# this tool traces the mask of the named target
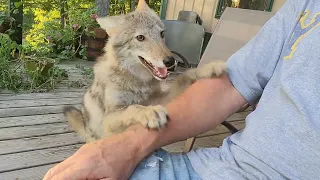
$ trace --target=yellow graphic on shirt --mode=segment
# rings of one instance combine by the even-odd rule
[[[300,14],[299,18],[300,18],[299,22],[296,28],[294,33],[292,35],[290,42],[291,48],[290,54],[289,55],[284,57],[285,60],[288,60],[292,58],[294,54],[297,49],[298,44],[309,34],[315,29],[320,26],[320,13],[316,13],[308,24],[306,24],[306,20],[309,16],[310,15],[310,11],[306,10],[305,12]],[[295,39],[297,40],[293,41],[291,41]],[[291,45],[291,42],[292,43],[294,44]]]

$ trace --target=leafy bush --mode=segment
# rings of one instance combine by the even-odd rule
[[[21,49],[15,41],[12,41],[10,37],[6,34],[0,33],[0,57],[5,61],[10,61],[16,51]]]
[[[18,45],[14,40],[13,34],[16,28],[22,26],[16,24],[14,19],[6,15],[9,11],[15,14],[17,9],[22,3],[13,4],[17,6],[11,10],[7,10],[7,0],[0,0],[0,25],[5,24],[9,26],[6,30],[6,34],[0,33],[0,90],[7,89],[15,91],[27,90],[30,91],[44,91],[53,90],[57,84],[68,77],[66,71],[55,66],[60,60],[81,58],[86,60],[86,47],[81,43],[83,36],[94,36],[92,29],[99,26],[95,19],[97,18],[95,4],[94,0],[23,0],[24,14],[24,20],[23,25],[24,37],[22,45]],[[122,13],[127,13],[133,10],[131,6],[131,0],[110,0],[110,15],[116,15]],[[150,7],[159,13],[161,2],[160,0],[149,0]],[[92,69],[86,69],[79,67],[86,79],[92,79]],[[78,87],[84,82],[75,82]],[[135,6],[138,4],[136,0]]]
[[[47,29],[55,28],[56,30],[56,26],[59,26],[59,22],[57,20],[59,19],[60,15],[59,11],[57,10],[53,10],[48,12],[44,10],[40,9],[34,9],[35,19],[34,18],[35,24],[33,24],[32,28],[29,32],[29,33],[26,37],[26,41],[31,45],[34,50],[36,49],[43,53],[50,53],[49,42],[46,38],[46,34],[45,32],[49,30]],[[49,24],[49,26],[47,25],[45,24]]]
[[[29,56],[25,56],[23,47],[27,47],[19,45],[14,41],[10,39],[9,35],[0,33],[0,58],[0,78],[0,90],[11,90],[16,92],[22,90],[28,90],[34,92],[54,90],[58,82],[60,82],[68,77],[66,71],[55,66],[56,62],[52,59],[44,57]]]
[[[24,69],[26,73],[28,76],[28,88],[32,90],[37,92],[42,91],[54,90],[57,84],[68,77],[68,76],[67,72],[63,69],[58,68],[60,67],[55,66],[56,62],[52,59],[51,59],[44,57],[27,57],[23,59]]]
[[[88,29],[91,27],[99,27],[98,23],[95,20],[96,17],[94,8],[87,9],[71,9],[67,12],[69,14],[67,23],[63,28],[60,22],[60,11],[54,10],[47,12],[43,10],[38,9],[34,11],[36,16],[35,21],[38,24],[34,24],[28,35],[26,37],[27,42],[31,45],[31,48],[39,54],[48,56],[57,58],[61,60],[66,59],[73,59],[78,52],[82,52],[81,56],[85,56],[84,51],[85,47],[79,43],[83,35],[92,35],[92,32]]]
[[[9,35],[1,33],[0,34],[0,84],[0,90],[7,89],[13,90],[15,91],[22,87],[23,86],[22,79],[19,72],[15,70],[18,68],[11,62],[11,61],[16,51],[20,49],[16,42],[12,41],[9,36]]]

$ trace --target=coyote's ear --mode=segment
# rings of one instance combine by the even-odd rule
[[[117,16],[100,17],[99,17],[96,19],[101,28],[105,30],[108,34],[110,37],[113,33],[117,32],[119,25],[124,21],[124,17],[123,15],[119,15]]]
[[[150,10],[149,6],[148,5],[145,1],[146,0],[139,0],[138,3],[136,10],[137,11],[146,11]]]

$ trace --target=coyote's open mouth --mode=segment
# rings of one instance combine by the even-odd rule
[[[160,68],[155,66],[151,63],[144,59],[143,57],[139,56],[139,58],[142,63],[153,75],[156,79],[160,80],[164,80],[168,77],[168,73],[167,68]]]

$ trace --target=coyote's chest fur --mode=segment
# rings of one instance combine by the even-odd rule
[[[176,78],[174,82],[170,84],[168,89],[164,91],[161,89],[160,82],[156,80],[152,80],[147,82],[140,81],[137,77],[132,76],[128,77],[116,72],[116,78],[110,78],[113,71],[108,71],[110,74],[104,78],[98,77],[99,73],[96,74],[92,86],[85,92],[82,110],[78,110],[73,107],[67,107],[64,112],[67,119],[75,131],[84,138],[87,142],[94,141],[113,134],[123,132],[125,129],[134,124],[141,124],[146,127],[151,128],[162,128],[167,122],[167,112],[164,105],[172,99],[180,94],[188,87],[199,79],[216,77],[225,72],[225,64],[221,62],[215,62],[207,65],[201,68],[188,70],[184,73]]]
[[[84,120],[84,125],[87,132],[85,137],[90,141],[104,137],[112,134],[121,132],[127,128],[127,126],[136,123],[129,118],[142,110],[143,109],[136,106],[135,110],[122,117],[120,114],[130,106],[133,105],[137,105],[146,106],[161,102],[162,101],[156,98],[160,95],[167,93],[160,90],[160,82],[153,78],[147,80],[135,76],[129,72],[111,64],[111,66],[107,61],[97,62],[94,68],[95,77],[92,84],[85,94],[83,104],[82,113]]]
[[[89,94],[95,99],[101,99],[101,108],[104,109],[108,108],[110,105],[127,106],[133,104],[142,104],[150,99],[153,94],[160,90],[160,82],[154,79],[146,81],[140,79],[129,73],[124,70],[118,68],[111,65],[111,67],[106,66],[104,69],[105,73],[102,73],[98,71],[92,85],[87,92]],[[99,66],[100,64],[95,65]],[[94,69],[98,69],[98,67]]]
[[[104,111],[111,107],[115,105],[120,107],[135,104],[147,105],[146,104],[153,94],[160,90],[160,83],[155,80],[151,82],[142,82],[132,78],[125,79],[126,76],[119,78],[120,74],[116,74],[117,78],[113,78],[111,81],[102,81],[96,80],[87,92],[95,101],[99,102],[99,107]],[[110,78],[114,77],[111,74]]]

